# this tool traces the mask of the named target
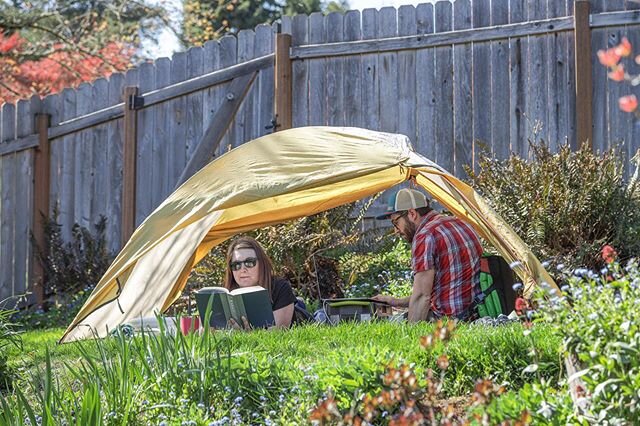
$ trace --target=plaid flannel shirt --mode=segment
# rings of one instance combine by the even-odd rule
[[[448,316],[465,319],[472,313],[469,308],[473,306],[474,300],[480,291],[479,277],[480,273],[480,260],[482,253],[482,248],[478,237],[471,227],[461,220],[454,217],[446,216],[431,211],[423,219],[416,231],[412,244],[412,267],[414,274],[431,269],[435,269],[435,275],[431,298],[431,309],[435,317]]]

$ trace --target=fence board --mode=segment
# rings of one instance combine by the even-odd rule
[[[343,69],[344,58],[340,57],[334,57],[326,60],[325,64],[326,68],[326,90],[327,96],[326,100],[327,110],[327,124],[334,126],[344,125],[344,104],[343,81],[344,74]],[[339,42],[343,40],[344,25],[343,14],[338,12],[331,12],[325,19],[326,41],[329,43]]]
[[[491,60],[490,62],[491,46],[487,41],[480,43],[473,43],[473,113],[474,117],[473,124],[474,154],[474,159],[477,159],[480,152],[484,150],[491,151],[491,145],[492,141],[491,132]],[[490,26],[490,4],[489,0],[474,0],[472,3],[472,22],[473,28],[480,28]]]
[[[569,62],[567,45],[569,33],[556,33],[548,36],[547,55],[548,70],[549,118],[549,144],[554,147],[568,142],[569,138],[569,112],[570,100],[576,88],[569,86]],[[548,16],[567,16],[567,0],[556,0],[548,4]]]
[[[292,116],[293,127],[298,127],[305,126],[308,121],[309,110],[308,105],[309,61],[305,60],[298,60],[292,62],[293,118]],[[308,19],[306,14],[301,14],[293,16],[292,41],[292,46],[298,46],[308,43]],[[263,77],[261,72],[260,78]]]
[[[525,103],[525,99],[527,79],[526,75],[527,71],[527,60],[528,42],[526,37],[514,38],[509,40],[510,72],[510,145],[511,151],[522,157],[527,155],[528,149],[528,144],[526,130]],[[509,23],[517,23],[522,22],[526,19],[525,0],[511,0],[509,18]]]
[[[208,127],[215,114],[222,103],[223,93],[221,86],[225,86],[225,84],[221,84],[208,88],[203,98],[203,124],[204,128]],[[203,64],[205,72],[213,71],[221,69],[220,58],[220,43],[217,41],[210,41],[204,44],[204,64]],[[212,159],[219,150],[214,151],[209,154]],[[173,189],[169,187],[167,195]]]
[[[168,172],[168,166],[167,162],[169,157],[168,148],[171,142],[170,102],[163,102],[155,106],[155,136],[151,143],[151,181],[153,182],[155,190],[151,193],[151,211],[158,207],[169,194],[172,188],[168,188],[168,180],[166,176]],[[167,58],[161,58],[155,62],[155,88],[158,89],[168,86],[170,83],[171,61]],[[206,97],[208,92],[206,89],[203,96]]]
[[[72,135],[73,139],[74,159],[75,163],[74,170],[74,184],[73,189],[74,193],[73,218],[73,222],[90,230],[91,216],[91,198],[94,196],[92,171],[93,155],[93,145],[91,139],[91,131],[82,131]],[[90,113],[92,109],[92,86],[86,83],[82,83],[76,92],[76,114],[83,115]]]
[[[123,119],[119,119],[111,122],[107,125],[107,144],[106,144],[108,163],[108,168],[106,198],[107,206],[106,210],[108,219],[107,224],[108,247],[111,252],[117,252],[121,247],[121,225],[122,203],[122,190],[123,178],[122,174],[123,166],[123,145],[124,141],[123,132]],[[117,104],[121,101],[124,82],[124,77],[121,73],[113,74],[109,77],[108,98],[108,103],[111,105]]]
[[[61,151],[62,145],[59,139],[50,140],[50,188],[49,192],[50,202],[50,209],[49,213],[51,218],[57,220],[57,217],[54,217],[54,211],[58,211],[60,202],[60,193],[62,160]],[[62,99],[60,94],[46,96],[43,102],[43,112],[49,114],[51,125],[55,125],[59,123],[61,119],[61,105]]]
[[[33,202],[34,194],[33,178],[34,178],[33,160],[34,150],[27,150],[16,154],[17,169],[16,188],[14,242],[15,246],[14,253],[14,294],[25,294],[29,289],[31,273],[32,250],[30,237],[34,210]],[[17,105],[17,137],[23,137],[35,132],[35,114],[41,110],[41,100],[35,95],[30,101],[19,101]]]
[[[473,119],[472,88],[472,63],[470,59],[472,55],[472,47],[471,43],[454,46],[453,76],[454,80],[453,93],[453,107],[454,127],[453,131],[454,149],[454,171],[457,176],[464,176],[463,165],[473,167]],[[457,0],[454,4],[454,30],[467,29],[471,27],[471,18],[472,12],[470,0]]]
[[[436,162],[449,171],[454,172],[453,111],[453,80],[452,71],[453,67],[452,46],[435,48],[436,74],[435,78],[436,86],[435,124],[436,158]],[[452,4],[447,1],[439,1],[435,7],[435,26],[436,32],[452,31]]]
[[[90,134],[89,142],[92,146],[93,154],[91,168],[92,168],[93,192],[90,202],[91,219],[91,223],[96,224],[100,215],[106,215],[105,213],[107,208],[105,195],[108,187],[107,175],[108,159],[108,128],[109,124],[105,123],[94,127]],[[108,82],[104,77],[94,82],[93,86],[92,95],[94,109],[100,109],[108,107]],[[115,218],[107,217],[107,221],[117,220]]]
[[[152,210],[153,206],[152,201],[153,194],[157,192],[159,186],[152,179],[153,159],[152,154],[153,144],[153,140],[157,137],[156,130],[157,125],[155,116],[157,108],[144,108],[137,111],[137,141],[136,164],[136,187],[142,190],[137,190],[135,212],[135,220],[136,226],[140,224]],[[156,71],[154,63],[144,63],[139,68],[139,93],[142,94],[152,91],[156,86],[155,80],[156,76]]]
[[[62,227],[61,232],[63,239],[67,241],[71,240],[71,232],[74,221],[74,189],[75,167],[75,135],[71,134],[61,138],[62,151],[61,172],[60,202],[59,213],[59,223]],[[76,116],[76,92],[71,89],[65,89],[62,93],[62,120],[68,120]]]
[[[630,144],[620,145],[625,142],[626,130],[631,123],[629,119],[629,115],[620,110],[618,100],[629,92],[629,85],[611,80],[607,78],[607,90],[608,116],[607,120],[608,128],[608,147],[619,146],[622,150],[627,159],[629,159]],[[594,51],[601,49],[618,45],[626,34],[626,29],[623,25],[607,29],[607,46],[591,46]],[[624,9],[624,0],[607,0],[604,5],[606,12],[620,11]],[[605,68],[597,62],[595,62],[595,66]]]
[[[361,59],[361,55],[353,55],[344,58],[344,79],[343,83],[344,95],[346,101],[343,105],[344,109],[344,125],[350,126],[363,127],[362,104],[356,101],[362,99],[362,85],[361,78],[362,72]],[[351,41],[360,40],[362,36],[361,29],[361,16],[359,11],[354,10],[346,13],[344,17],[344,41]]]
[[[325,61],[322,57],[309,61],[309,125],[326,125],[326,105],[325,98],[326,94],[325,67]],[[322,13],[316,12],[309,15],[309,43],[314,44],[320,44],[325,42],[326,33],[324,28],[325,20]]]
[[[2,157],[1,164],[1,191],[0,210],[1,214],[0,235],[0,268],[3,272],[0,276],[0,301],[16,294],[13,268],[15,245],[15,200],[17,164],[16,154],[14,153]],[[5,103],[0,111],[0,144],[16,138],[15,127],[15,105]]]
[[[186,114],[185,118],[186,122],[185,164],[182,166],[182,170],[190,158],[201,138],[203,133],[203,119],[202,115],[203,103],[203,93],[199,91],[186,96]],[[202,47],[192,47],[187,52],[187,78],[189,79],[197,77],[203,74],[203,51]]]
[[[361,55],[362,85],[362,100],[361,105],[364,127],[374,130],[380,128],[380,118],[378,112],[378,105],[380,96],[379,87],[377,83],[378,77],[378,55],[374,54]],[[377,37],[378,15],[377,9],[364,9],[362,12],[362,39],[373,39]]]
[[[271,130],[267,128],[274,117],[274,67],[272,64],[270,67],[261,69],[250,90],[254,92],[256,96],[253,100],[254,104],[255,117],[253,138],[256,138],[268,134]],[[256,33],[255,56],[257,57],[272,53],[274,52],[274,33],[271,27],[267,25],[259,25],[256,29]],[[306,104],[307,97],[305,92],[303,99]],[[296,102],[294,95],[294,103]],[[295,109],[293,113],[295,117]]]
[[[253,122],[253,98],[255,85],[253,85],[247,93],[237,112],[234,120],[234,124],[236,132],[236,139],[233,143],[233,148],[251,139],[251,135]],[[241,30],[237,36],[237,62],[240,63],[252,58],[254,54],[255,44],[255,32],[252,30]]]
[[[187,135],[187,127],[186,118],[187,110],[186,97],[183,96],[170,102],[170,121],[171,125],[170,130],[171,137],[168,145],[169,154],[167,158],[167,176],[168,178],[167,187],[172,191],[186,163],[186,147],[185,143]],[[172,59],[170,76],[172,84],[182,81],[187,77],[187,56],[186,52],[175,53]]]
[[[221,38],[220,43],[220,62],[221,68],[225,68],[237,63],[237,39],[233,36],[226,36]],[[219,156],[225,152],[236,143],[237,136],[235,127],[232,122],[216,153]],[[227,86],[231,83],[227,83],[220,86],[219,96],[222,98],[226,95]],[[220,104],[221,106],[224,101],[222,100]]]
[[[577,130],[575,115],[576,117],[576,88],[575,75],[576,71],[575,54],[575,38],[573,32],[570,32],[565,35],[566,39],[565,54],[565,58],[567,65],[566,75],[567,80],[566,89],[566,94],[568,98],[567,109],[567,127],[568,143],[575,149],[577,146]],[[570,0],[566,0],[567,4],[566,12],[568,16],[573,16],[574,5],[574,1]]]
[[[408,136],[412,141],[416,141],[416,115],[415,111],[416,99],[416,50],[398,52],[398,123],[397,131]],[[415,7],[411,5],[405,5],[398,8],[398,36],[407,36],[417,34],[417,20]]]
[[[528,76],[528,87],[525,106],[527,118],[526,136],[532,140],[537,140],[541,138],[547,141],[549,140],[548,133],[549,124],[547,120],[547,68],[544,58],[544,50],[546,43],[546,36],[536,36],[534,37],[529,37],[528,62],[527,74]],[[535,0],[528,3],[529,9],[529,19],[544,19],[546,11],[546,0]]]
[[[398,124],[398,55],[395,51],[388,53],[383,53],[379,55],[379,81],[380,91],[379,106],[380,128],[375,130],[380,130],[388,132],[396,132]],[[388,38],[397,36],[397,17],[396,9],[392,7],[384,7],[379,11],[378,16],[379,21],[377,30],[378,38]]]
[[[434,48],[427,48],[416,51],[416,70],[420,70],[420,78],[417,78],[416,87],[417,97],[416,114],[417,134],[416,149],[433,161],[435,158],[435,95],[435,63]],[[417,24],[418,34],[428,34],[435,32],[433,9],[433,4],[421,4],[416,7]]]
[[[491,98],[490,96],[491,109],[490,120],[491,124],[492,154],[498,158],[508,158],[510,151],[509,141],[510,133],[508,92],[504,90],[509,87],[509,69],[508,40],[499,40],[491,43],[490,47],[491,79]],[[497,26],[507,24],[509,19],[509,0],[492,0],[491,5],[491,26]]]

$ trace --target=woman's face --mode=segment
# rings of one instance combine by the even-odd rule
[[[236,283],[241,287],[246,287],[258,285],[259,269],[258,261],[255,251],[250,248],[240,248],[234,250],[232,254],[230,266]]]

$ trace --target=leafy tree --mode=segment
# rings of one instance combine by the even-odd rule
[[[118,71],[124,70],[136,56],[136,50],[139,46],[141,38],[151,38],[161,26],[168,25],[167,11],[161,7],[152,5],[145,0],[63,0],[52,2],[45,0],[15,0],[0,2],[0,70],[3,76],[0,86],[0,101],[11,101],[36,94],[43,95]]]
[[[251,0],[184,0],[183,42],[187,45],[198,45],[210,40],[218,38],[228,33],[234,33],[243,29],[251,29],[262,23],[271,23],[283,16],[305,13],[343,11],[348,10],[348,4],[346,0],[331,1],[313,0],[266,0],[258,2]]]

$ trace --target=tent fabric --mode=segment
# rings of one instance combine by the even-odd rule
[[[102,337],[122,323],[164,311],[179,297],[191,270],[212,248],[239,233],[314,214],[370,196],[411,179],[454,214],[468,222],[510,262],[519,262],[516,271],[530,292],[536,283],[546,282],[556,286],[539,262],[518,236],[488,205],[474,190],[425,157],[415,152],[407,136],[353,128],[323,127],[302,127],[279,132],[250,141],[214,160],[189,179],[163,202],[138,228],[110,266],[60,340],[66,342],[95,336]]]

